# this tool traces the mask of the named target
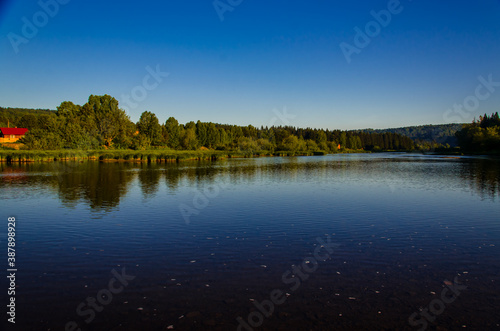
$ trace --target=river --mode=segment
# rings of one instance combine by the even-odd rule
[[[76,162],[0,164],[0,197],[2,250],[7,252],[7,218],[16,217],[15,328],[4,318],[4,324],[13,330],[251,330],[390,330],[456,329],[481,330],[499,329],[500,287],[500,162],[489,158],[387,153],[383,154],[345,154],[305,157],[273,157],[159,164]],[[2,289],[5,293],[9,285],[3,278]]]

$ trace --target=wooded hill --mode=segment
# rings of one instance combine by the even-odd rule
[[[12,108],[0,107],[0,127],[23,127],[23,123],[21,119],[24,115],[31,114],[36,116],[44,114],[48,114],[49,115],[56,112],[54,110],[44,109],[17,108]]]
[[[464,124],[443,124],[439,125],[431,125],[413,126],[397,128],[383,129],[366,129],[361,131],[367,132],[382,133],[388,132],[395,133],[412,138],[416,143],[433,142],[444,145],[448,144],[449,146],[453,147],[457,146],[458,142],[456,137],[456,133],[461,130]]]

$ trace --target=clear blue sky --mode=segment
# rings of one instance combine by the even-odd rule
[[[340,46],[343,42],[355,46],[356,26],[363,30],[373,20],[370,11],[387,10],[390,1],[343,1],[245,0],[224,13],[222,22],[211,0],[113,1],[65,1],[52,16],[41,13],[42,7],[35,1],[0,1],[0,106],[11,107],[56,108],[63,100],[84,104],[90,94],[110,94],[126,106],[122,96],[135,91],[139,101],[126,110],[134,122],[145,109],[154,112],[163,123],[171,115],[182,123],[197,120],[244,125],[289,124],[295,126],[337,129],[381,128],[452,122],[469,122],[475,116],[500,110],[500,86],[480,90],[482,100],[470,110],[443,117],[446,111],[475,93],[479,75],[500,83],[500,0],[464,1],[401,0],[398,12],[391,14],[391,21],[373,32],[368,46],[359,48],[348,63]],[[147,66],[169,73],[156,87],[152,79],[146,80],[150,89],[145,97],[141,96]],[[283,111],[296,116],[283,123],[272,110]],[[36,35],[24,26],[23,16],[31,25],[34,21],[39,25]],[[23,39],[13,42],[14,35]],[[227,6],[229,0],[219,0]],[[230,0],[234,5],[241,1]]]

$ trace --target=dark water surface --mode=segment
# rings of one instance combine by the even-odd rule
[[[239,159],[171,164],[102,163],[98,162],[8,165],[0,163],[1,246],[6,252],[7,218],[13,216],[17,219],[16,234],[16,327],[3,323],[10,330],[71,330],[73,325],[85,330],[235,330],[242,320],[239,330],[418,330],[426,327],[430,330],[500,330],[500,162],[484,158],[455,158],[401,154],[358,155],[353,154],[313,157]],[[1,293],[6,293],[8,285],[3,276]],[[9,299],[2,294],[4,308]]]

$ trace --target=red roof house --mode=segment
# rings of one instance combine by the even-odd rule
[[[0,143],[13,142],[15,142],[24,136],[28,131],[28,129],[24,128],[0,128]]]

